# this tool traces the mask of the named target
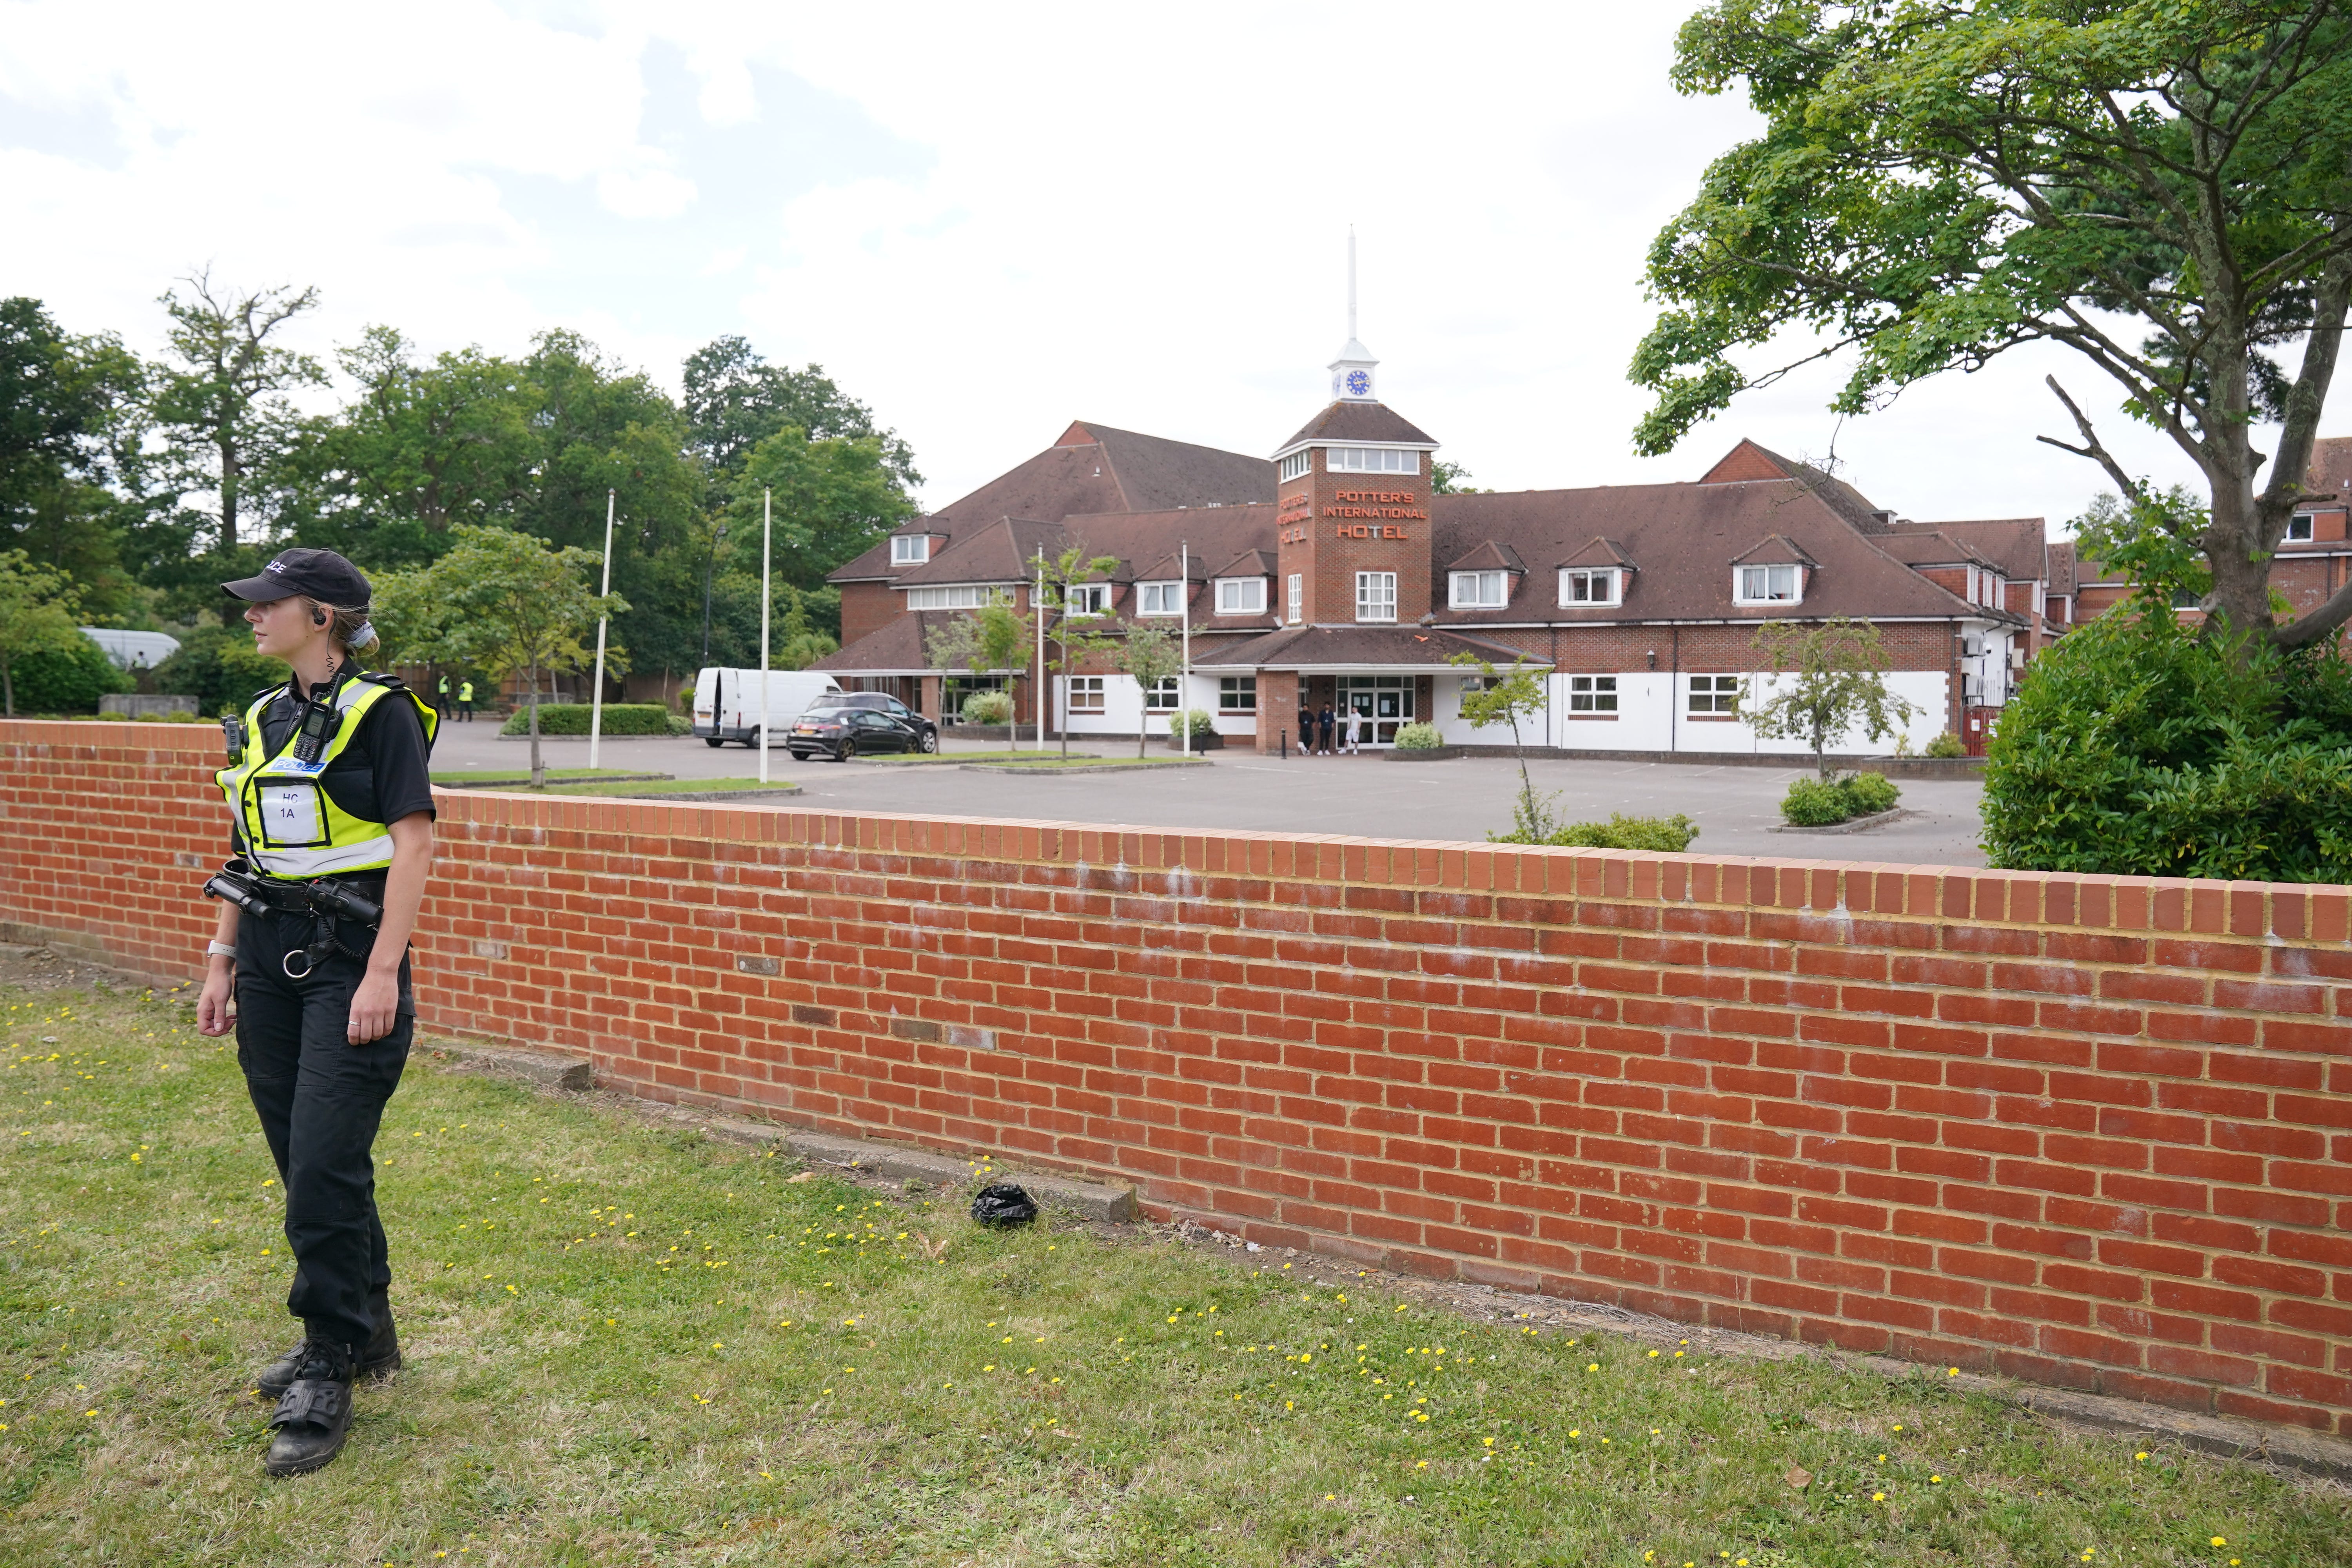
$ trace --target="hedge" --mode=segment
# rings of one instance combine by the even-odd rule
[[[666,735],[671,733],[668,710],[660,704],[607,704],[603,709],[602,733],[608,735]],[[583,736],[590,734],[592,705],[571,703],[541,703],[539,708],[541,734]],[[500,734],[517,736],[530,733],[530,710],[527,701],[505,722]]]

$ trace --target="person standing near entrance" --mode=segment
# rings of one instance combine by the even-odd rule
[[[304,1326],[299,1342],[256,1378],[260,1393],[275,1403],[266,1468],[278,1477],[307,1473],[332,1461],[347,1439],[357,1378],[387,1373],[402,1363],[390,1305],[388,1245],[376,1206],[372,1146],[409,1053],[415,1012],[408,950],[429,875],[435,815],[426,764],[438,715],[395,677],[358,672],[352,652],[377,640],[366,619],[371,586],[348,561],[330,550],[286,550],[257,576],[222,585],[247,604],[257,651],[289,664],[292,679],[257,696],[241,717],[223,721],[230,758],[215,777],[230,813],[236,855],[204,889],[223,901],[197,1009],[202,1034],[236,1034],[238,1060],[285,1194],[284,1230],[296,1264],[287,1308]]]
[[[468,678],[461,682],[458,694],[459,715],[462,721],[470,722],[473,719],[474,685]]]
[[[1318,732],[1318,749],[1323,755],[1332,754],[1335,717],[1333,707],[1327,701],[1319,710],[1317,720]]]

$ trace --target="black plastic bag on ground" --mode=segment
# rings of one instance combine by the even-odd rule
[[[983,1225],[1009,1226],[1030,1223],[1037,1217],[1038,1206],[1021,1186],[1011,1184],[992,1184],[982,1189],[974,1199],[971,1210],[972,1219]]]

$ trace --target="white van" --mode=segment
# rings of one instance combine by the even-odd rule
[[[761,720],[761,673],[758,669],[706,668],[698,673],[693,707],[693,732],[715,749],[730,740],[755,746]],[[831,676],[816,672],[772,670],[767,673],[768,722],[772,735],[785,735],[800,714],[820,695],[842,689]]]

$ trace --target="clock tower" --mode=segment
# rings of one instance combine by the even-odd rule
[[[1412,626],[1432,610],[1431,466],[1438,443],[1380,401],[1375,375],[1378,362],[1356,335],[1354,241],[1349,236],[1349,338],[1328,367],[1330,403],[1277,450],[1278,613],[1286,626]]]

